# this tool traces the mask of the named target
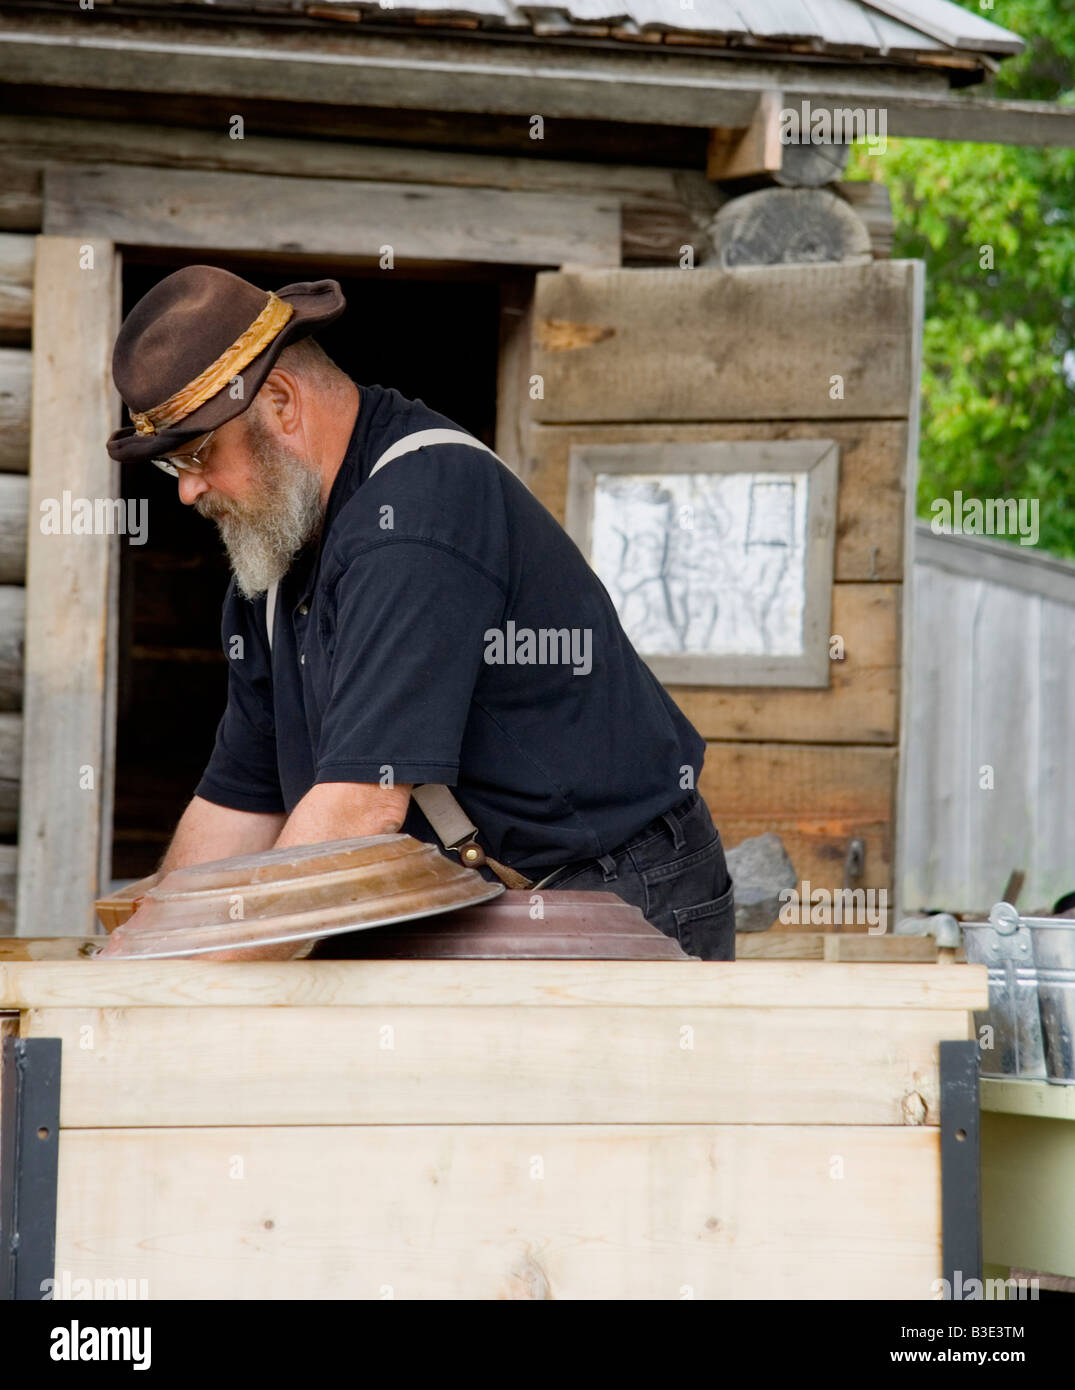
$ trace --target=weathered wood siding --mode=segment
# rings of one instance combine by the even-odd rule
[[[913,656],[911,664],[907,784],[900,825],[903,852],[902,901],[907,908],[986,909],[1002,895],[1010,870],[1024,869],[1028,876],[1019,901],[1023,908],[1048,907],[1075,884],[1075,566],[1006,542],[956,536],[934,536],[923,522],[915,530]]]
[[[538,276],[531,372],[542,380],[543,398],[534,402],[526,481],[548,508],[563,519],[572,445],[820,438],[836,440],[840,453],[831,631],[844,639],[845,659],[831,662],[831,682],[826,689],[670,686],[671,694],[709,743],[700,785],[727,846],[770,829],[782,835],[801,880],[831,891],[845,887],[844,866],[851,839],[865,841],[865,873],[852,885],[892,894],[899,749],[906,517],[916,455],[920,278],[916,262],[881,262],[862,265],[739,270],[576,270]],[[833,377],[842,378],[843,396],[830,390]]]

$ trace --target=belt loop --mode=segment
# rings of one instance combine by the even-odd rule
[[[597,863],[601,866],[605,882],[617,877],[615,859],[610,855],[607,854],[597,859]]]
[[[662,818],[665,822],[673,838],[673,848],[678,851],[685,843],[685,837],[679,823],[671,813],[662,813]]]

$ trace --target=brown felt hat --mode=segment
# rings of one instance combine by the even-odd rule
[[[337,319],[347,305],[338,281],[330,279],[292,284],[270,293],[221,268],[193,264],[168,275],[139,300],[122,324],[113,351],[112,370],[115,384],[131,415],[132,424],[113,433],[106,443],[110,456],[120,461],[160,457],[247,410],[283,348]],[[241,380],[241,392],[233,388],[236,377]]]

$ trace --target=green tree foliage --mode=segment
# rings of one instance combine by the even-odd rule
[[[883,154],[856,147],[851,176],[881,180],[890,188],[895,218],[895,256],[921,258],[926,264],[927,285],[918,511],[928,517],[930,502],[960,489],[966,496],[1039,498],[1040,547],[1075,558],[1075,150],[917,140],[890,140]],[[989,85],[969,92],[999,99],[1041,100],[1075,105],[1075,0],[997,0],[994,7],[964,6],[1019,34],[1028,44],[1023,54],[1005,60]]]

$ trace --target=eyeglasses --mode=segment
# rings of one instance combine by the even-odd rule
[[[205,450],[216,431],[212,430],[194,453],[178,453],[163,457],[152,458],[152,462],[159,468],[177,479],[182,471],[197,475],[205,473],[207,463],[198,457]]]

